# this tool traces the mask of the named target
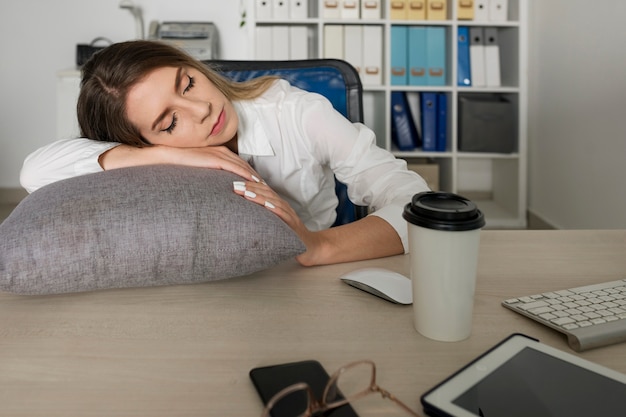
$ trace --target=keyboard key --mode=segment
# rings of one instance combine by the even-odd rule
[[[549,321],[558,317],[553,314],[549,313],[544,313],[546,314],[540,314],[539,317],[547,321]]]
[[[558,298],[559,296],[559,295],[553,292],[549,292],[541,294],[546,298],[552,299],[553,298]]]
[[[557,318],[550,321],[556,325],[563,326],[564,324],[575,323],[575,321],[569,317],[559,317]]]
[[[542,306],[544,307],[540,307],[528,310],[529,313],[536,315],[542,315],[540,314],[548,313],[554,311],[553,309],[547,306]]]
[[[544,301],[533,301],[535,302],[531,302],[521,305],[517,306],[522,310],[527,311],[535,308],[549,306],[547,305],[549,304]]]

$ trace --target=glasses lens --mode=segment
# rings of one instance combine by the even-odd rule
[[[340,401],[345,398],[349,401],[354,398],[362,394],[370,391],[374,369],[372,364],[368,362],[361,362],[346,366],[340,370],[334,384],[330,385],[325,398],[326,405]]]
[[[299,417],[305,414],[309,406],[309,394],[306,387],[285,392],[284,395],[274,399],[274,403],[269,410],[271,417]]]

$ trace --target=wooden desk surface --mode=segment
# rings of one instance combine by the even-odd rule
[[[484,231],[482,236],[472,337],[457,343],[436,342],[419,335],[413,328],[411,307],[393,305],[339,282],[338,275],[363,266],[382,266],[408,275],[408,256],[306,269],[293,262],[251,276],[201,285],[124,290],[42,297],[25,297],[0,293],[0,416],[258,416],[263,408],[247,374],[252,367],[316,358],[331,372],[346,362],[369,357],[377,363],[379,384],[422,413],[418,396],[510,333],[519,331],[572,354],[564,337],[500,306],[502,300],[516,296],[622,278],[626,276],[626,231]],[[584,352],[580,356],[626,373],[626,343]],[[376,398],[355,403],[359,415],[402,415],[391,402]]]

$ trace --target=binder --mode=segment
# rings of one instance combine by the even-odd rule
[[[382,85],[383,79],[382,72],[383,64],[383,27],[379,25],[366,25],[362,27],[363,35],[363,62],[362,83],[366,85]]]
[[[381,19],[381,0],[361,0],[361,18],[365,20],[370,19]]]
[[[474,20],[474,0],[457,0],[457,20]]]
[[[255,31],[255,58],[258,60],[272,60],[272,26],[256,26]]]
[[[498,28],[484,28],[485,72],[486,86],[491,87],[499,87],[501,84],[500,57],[498,38]]]
[[[271,45],[272,51],[272,60],[289,60],[289,26],[271,26],[272,32],[272,41]]]
[[[355,67],[361,77],[363,70],[363,27],[360,25],[346,25],[344,28],[344,60],[345,60]]]
[[[436,151],[437,131],[437,92],[422,92],[420,100],[421,102],[421,122],[422,144],[422,148],[424,152]]]
[[[390,16],[391,20],[407,20],[407,10],[408,0],[392,0],[390,3]]]
[[[256,6],[255,10],[256,14],[256,20],[268,20],[273,18],[272,8],[273,0],[256,0]]]
[[[470,67],[472,86],[475,87],[486,87],[485,57],[485,48],[483,40],[483,27],[471,27],[469,31],[470,35]]]
[[[324,58],[330,58],[343,59],[344,55],[343,47],[344,43],[343,38],[344,36],[343,31],[344,27],[341,25],[324,25]]]
[[[488,0],[488,16],[490,21],[501,22],[508,20],[508,0]]]
[[[414,121],[411,114],[407,98],[404,92],[398,91],[391,91],[391,98],[392,122],[392,140],[400,151],[407,151],[414,150],[417,146],[417,132]]]
[[[275,19],[289,19],[289,0],[273,0],[272,11],[272,17]]]
[[[489,7],[488,0],[474,0],[474,20],[476,21],[485,22],[489,20]]]
[[[457,33],[457,51],[458,55],[457,66],[457,86],[471,86],[472,84],[471,80],[470,61],[470,53],[469,28],[465,26],[459,26]]]
[[[427,79],[426,75],[427,67],[427,54],[426,41],[427,35],[425,26],[408,26],[408,85],[427,85]]]
[[[436,86],[441,86],[446,85],[446,52],[447,48],[445,32],[447,28],[439,26],[428,26],[426,29],[426,50],[427,72],[426,79],[427,85]]]
[[[407,15],[408,20],[426,20],[426,0],[409,0],[408,4]]]
[[[426,20],[447,20],[447,0],[427,0],[426,15]]]
[[[407,91],[405,93],[408,104],[410,111],[412,117],[415,122],[417,136],[416,147],[422,147],[421,132],[421,108],[420,104],[421,102],[420,97],[420,93],[416,91]]]
[[[446,93],[437,93],[437,108],[436,133],[437,137],[436,142],[436,151],[440,152],[444,152],[447,148],[448,126],[448,106],[447,102],[448,102]]]
[[[322,14],[325,19],[336,19],[340,18],[340,13],[339,0],[323,0],[322,10]]]
[[[408,33],[407,35],[408,30],[407,26],[401,26],[391,25],[391,85],[407,85],[408,81],[407,71],[408,61]]]
[[[291,19],[306,19],[308,16],[308,0],[289,0],[289,15]]]
[[[345,19],[359,19],[360,15],[360,5],[358,0],[341,0],[340,18]]]
[[[303,60],[309,58],[308,37],[308,29],[306,26],[297,25],[293,26],[289,26],[289,60]]]

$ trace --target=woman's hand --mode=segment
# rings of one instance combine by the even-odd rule
[[[99,162],[104,170],[133,166],[159,164],[169,164],[217,169],[228,171],[252,181],[257,181],[260,177],[252,167],[235,153],[224,146],[216,146],[193,148],[181,148],[164,146],[160,145],[142,148],[138,148],[125,145],[119,145],[107,151],[100,156]]]
[[[235,192],[249,200],[265,207],[280,217],[300,238],[307,248],[306,252],[296,257],[299,263],[305,266],[321,265],[370,259],[396,255],[404,253],[404,248],[395,229],[380,217],[369,216],[349,224],[315,232],[308,230],[291,206],[263,182],[244,182],[235,181],[234,186]]]
[[[308,230],[302,221],[290,205],[265,183],[261,181],[250,181],[252,182],[234,181],[234,191],[247,199],[265,207],[281,218],[301,239],[307,248],[307,252],[316,247],[316,243],[315,233]]]

